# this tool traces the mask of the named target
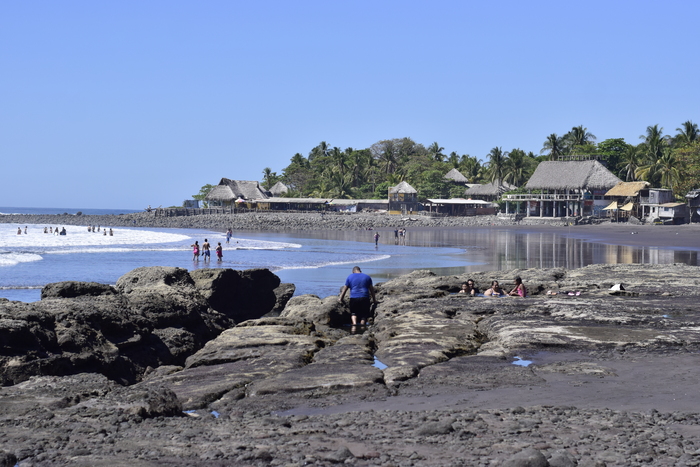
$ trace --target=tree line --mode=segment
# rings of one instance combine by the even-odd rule
[[[427,147],[407,137],[379,141],[364,149],[332,147],[324,141],[309,151],[308,156],[296,153],[279,175],[268,167],[263,170],[262,186],[267,190],[280,180],[289,188],[288,197],[350,198],[361,199],[371,198],[382,199],[387,197],[388,188],[404,180],[418,190],[421,199],[463,197],[465,187],[443,179],[451,168],[456,168],[472,183],[505,183],[522,188],[541,161],[567,159],[575,155],[595,156],[612,172],[625,181],[648,181],[652,187],[673,189],[677,196],[682,197],[691,189],[700,187],[700,134],[697,124],[687,120],[677,130],[675,135],[665,135],[659,125],[648,126],[636,145],[625,142],[623,138],[608,139],[596,144],[596,137],[582,125],[574,127],[562,136],[553,133],[546,138],[538,155],[518,148],[507,151],[495,146],[483,159],[453,151],[448,154],[436,141]]]

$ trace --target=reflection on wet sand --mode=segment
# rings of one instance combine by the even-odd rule
[[[458,274],[464,272],[483,270],[502,270],[526,268],[563,268],[572,269],[594,264],[660,264],[683,263],[691,265],[700,265],[698,261],[698,251],[688,250],[679,250],[656,247],[645,247],[607,244],[568,236],[566,232],[531,232],[508,229],[462,229],[458,230],[428,230],[411,232],[410,245],[427,247],[448,246],[463,248],[465,260],[479,264],[462,267],[434,268],[434,272],[441,274]]]

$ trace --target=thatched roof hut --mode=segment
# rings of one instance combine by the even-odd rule
[[[444,177],[446,180],[458,183],[464,184],[468,183],[468,179],[460,172],[455,168],[452,168]]]
[[[277,183],[272,186],[269,190],[273,197],[279,197],[285,194],[289,191],[289,189],[285,184],[280,181],[277,182]]]
[[[578,189],[597,190],[608,190],[622,181],[596,160],[587,160],[585,161],[545,161],[541,162],[525,186],[528,189],[561,190],[561,191]]]
[[[485,198],[494,199],[499,197],[504,193],[516,189],[516,187],[505,182],[498,184],[495,181],[487,184],[477,185],[472,186],[465,191],[465,196],[473,198]]]
[[[643,181],[636,181],[634,182],[621,182],[616,185],[605,193],[605,196],[618,197],[636,197],[640,191],[650,186],[649,182]]]
[[[397,185],[393,187],[389,188],[389,194],[417,194],[417,190],[416,190],[409,184],[404,180]]]
[[[217,204],[229,204],[238,199],[252,200],[257,199],[266,199],[267,197],[257,181],[253,181],[231,180],[226,178],[222,178],[218,185],[211,190],[204,199]]]

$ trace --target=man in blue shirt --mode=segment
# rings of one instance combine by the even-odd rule
[[[350,290],[350,306],[352,325],[357,325],[357,320],[360,319],[360,325],[365,325],[370,313],[371,305],[370,298],[375,305],[377,302],[371,277],[363,273],[359,267],[355,266],[352,271],[352,273],[348,276],[339,296],[338,301],[342,302],[347,291]]]

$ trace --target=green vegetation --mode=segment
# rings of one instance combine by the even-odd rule
[[[208,203],[205,200],[205,198],[210,191],[214,188],[214,185],[209,184],[205,184],[207,185],[202,186],[198,194],[192,195],[192,199],[200,201],[201,208],[202,207],[208,207]]]
[[[594,156],[624,181],[646,180],[654,187],[672,188],[680,198],[690,189],[700,187],[700,132],[697,124],[687,120],[678,128],[675,136],[664,135],[660,125],[648,126],[638,145],[629,144],[621,138],[608,139],[596,144],[596,137],[582,125],[576,126],[562,136],[553,133],[546,137],[538,156],[518,148],[505,152],[502,147],[495,147],[481,159],[453,151],[446,155],[445,148],[435,141],[427,147],[407,137],[379,141],[364,149],[331,147],[325,140],[309,151],[308,156],[296,153],[279,175],[268,167],[263,170],[262,186],[268,189],[278,181],[285,183],[290,189],[286,196],[295,197],[369,198],[386,199],[388,188],[404,180],[418,190],[421,198],[463,197],[464,187],[445,180],[444,175],[455,167],[472,183],[506,182],[518,187],[523,186],[541,161],[565,159],[571,156]]]

